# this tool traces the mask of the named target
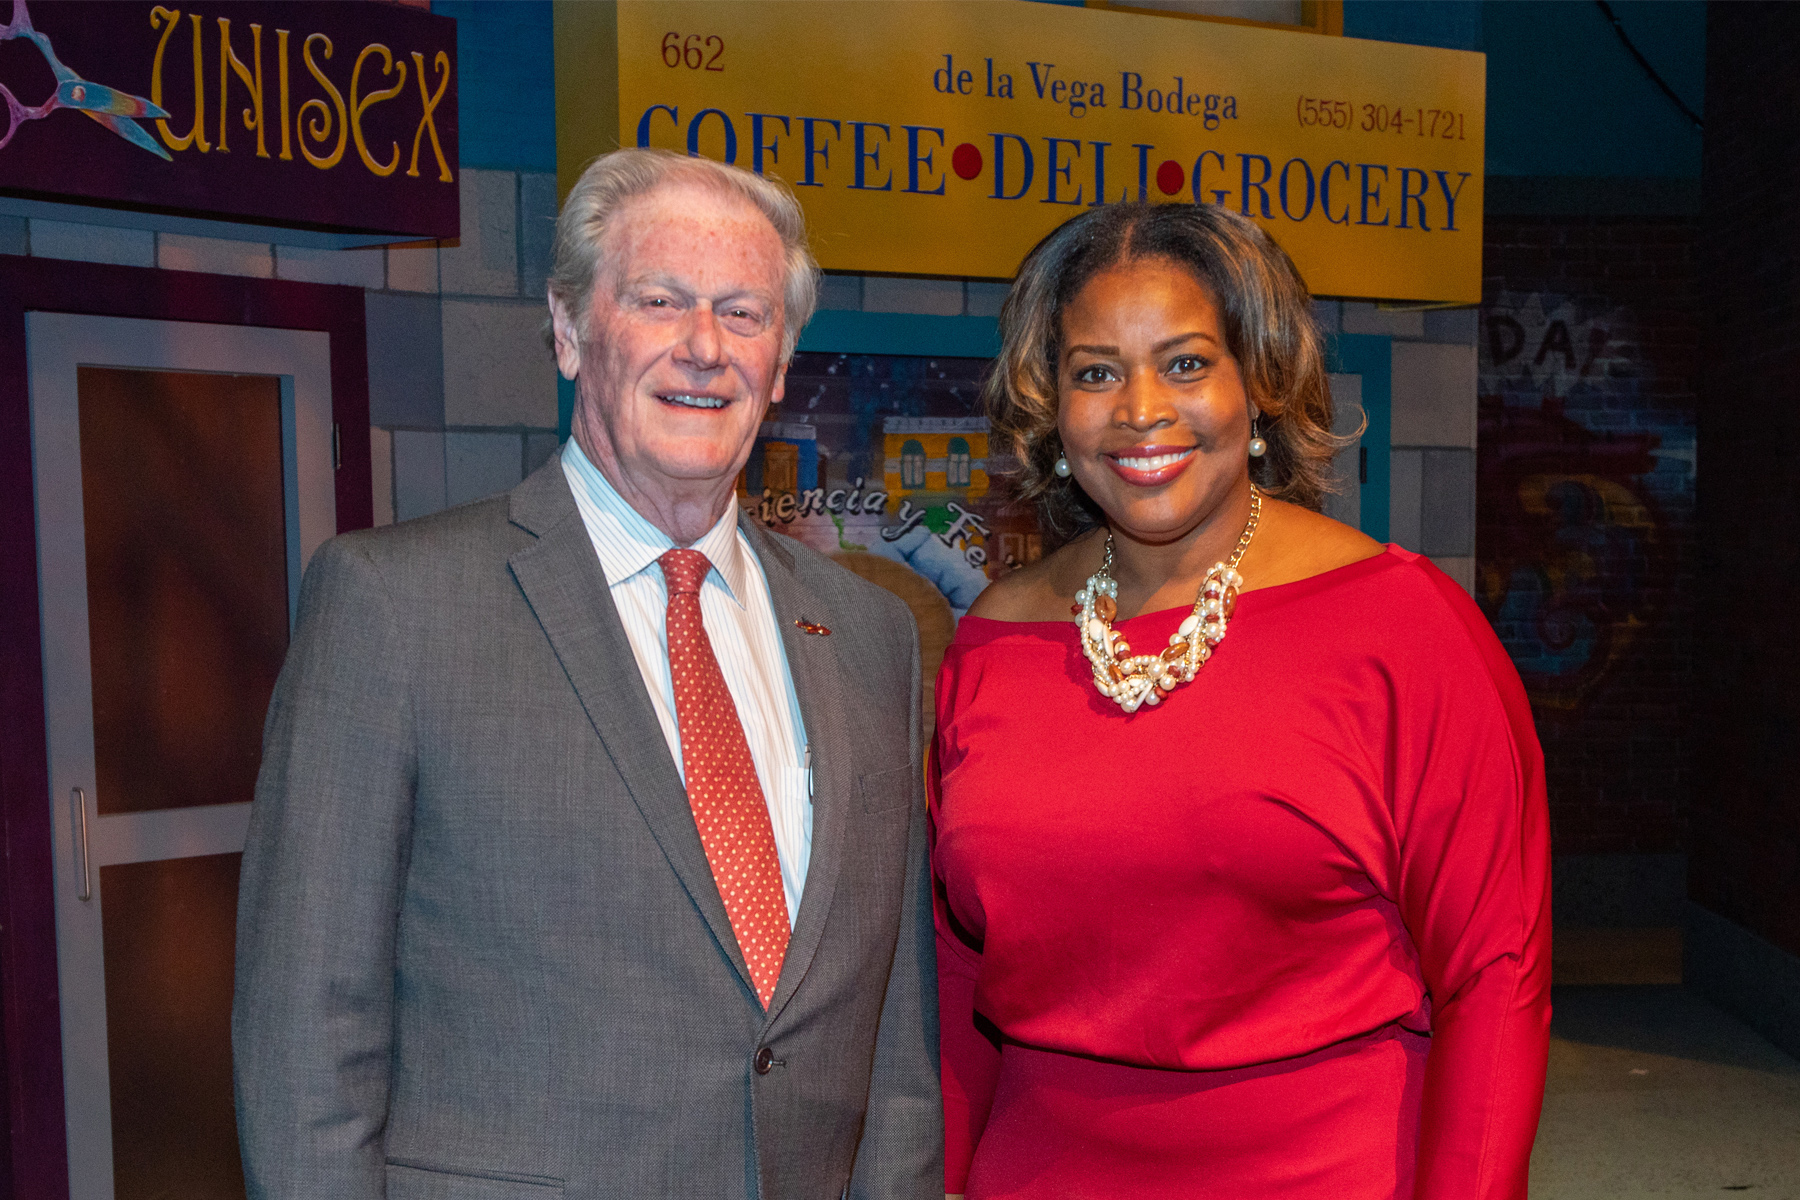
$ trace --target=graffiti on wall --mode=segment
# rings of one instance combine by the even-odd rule
[[[1502,293],[1482,311],[1478,474],[1477,595],[1540,710],[1574,710],[1617,668],[1667,603],[1675,562],[1669,519],[1692,511],[1696,448],[1691,416],[1662,408],[1650,396],[1655,374],[1639,343],[1631,312],[1543,293]]]

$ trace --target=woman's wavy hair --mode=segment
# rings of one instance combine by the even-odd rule
[[[984,390],[991,427],[1023,462],[1016,481],[1019,499],[1034,501],[1047,540],[1058,545],[1103,521],[1103,514],[1074,480],[1056,477],[1053,466],[1062,452],[1058,426],[1058,378],[1064,309],[1094,276],[1123,261],[1160,259],[1187,270],[1214,294],[1223,316],[1227,347],[1238,363],[1250,396],[1262,413],[1261,432],[1269,447],[1263,458],[1249,460],[1252,480],[1268,495],[1317,510],[1330,486],[1330,459],[1346,440],[1332,434],[1332,409],[1321,339],[1304,282],[1287,254],[1251,220],[1216,205],[1127,203],[1092,208],[1047,235],[1027,256],[999,315],[1002,349]]]

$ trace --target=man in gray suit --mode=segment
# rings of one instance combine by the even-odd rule
[[[387,529],[344,535],[321,548],[305,575],[298,626],[272,705],[242,876],[233,1034],[241,1143],[251,1197],[453,1200],[570,1197],[940,1197],[943,1191],[931,923],[919,757],[919,650],[911,614],[896,598],[736,513],[733,487],[817,296],[800,210],[784,187],[727,166],[652,151],[623,150],[595,161],[559,218],[551,303],[557,364],[578,386],[573,439],[511,493]]]

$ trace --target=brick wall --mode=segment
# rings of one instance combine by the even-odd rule
[[[1702,722],[1692,820],[1690,895],[1701,904],[1793,954],[1800,955],[1800,639],[1794,628],[1800,605],[1800,308],[1800,229],[1793,212],[1800,176],[1800,78],[1791,65],[1800,46],[1800,5],[1709,5],[1704,209],[1699,246],[1704,377],[1699,425],[1710,455],[1699,511],[1706,590],[1697,630],[1703,669],[1696,690]],[[1800,1008],[1789,995],[1794,1033],[1800,1039]]]
[[[1527,683],[1545,752],[1555,851],[1560,855],[1681,850],[1694,751],[1695,422],[1698,357],[1695,221],[1686,217],[1488,217],[1481,339],[1476,593]]]

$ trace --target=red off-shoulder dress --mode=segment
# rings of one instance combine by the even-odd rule
[[[1245,594],[1212,661],[1160,706],[1128,715],[1094,690],[1072,621],[1021,624],[965,617],[937,678],[938,729],[931,771],[947,1153],[946,1189],[980,1200],[1008,1197],[1214,1197],[1232,1200],[1525,1200],[1528,1158],[1541,1106],[1550,1014],[1547,817],[1539,746],[1519,677],[1469,596],[1425,559],[1391,546],[1384,554],[1306,580]],[[1146,614],[1118,625],[1137,650],[1164,646],[1186,609]]]

